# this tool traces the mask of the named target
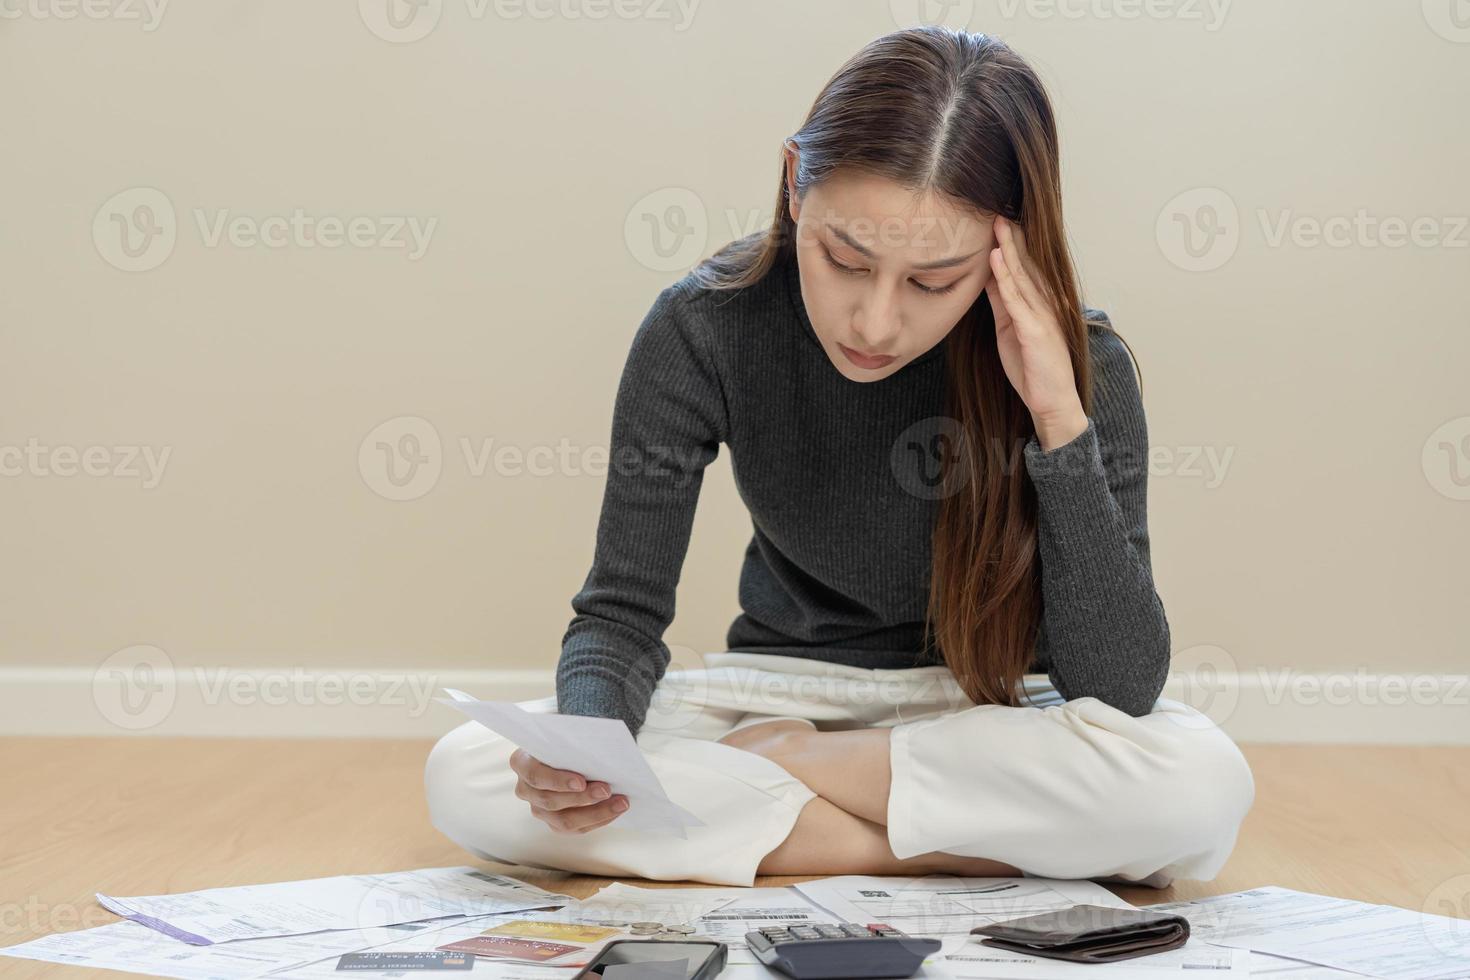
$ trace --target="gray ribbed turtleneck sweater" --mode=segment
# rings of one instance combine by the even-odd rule
[[[709,291],[687,276],[661,292],[633,337],[615,400],[608,471],[591,570],[575,598],[556,675],[559,711],[623,719],[635,734],[643,724],[654,687],[670,661],[662,636],[674,615],[676,594],[704,469],[724,443],[754,528],[739,580],[740,614],[726,633],[730,650],[798,656],[870,668],[903,668],[943,662],[935,650],[922,648],[930,573],[930,539],[939,501],[925,483],[927,445],[943,423],[944,342],[880,381],[863,383],[846,379],[829,360],[806,314],[795,257],[789,250],[763,281],[740,291]],[[1169,665],[1169,627],[1152,579],[1146,516],[1147,442],[1143,409],[1128,350],[1110,328],[1090,329],[1095,401],[1087,429],[1071,442],[1044,453],[1033,437],[1024,448],[1024,461],[1038,496],[1043,615],[1032,672],[1045,673],[1065,699],[1094,696],[1135,716],[1147,713],[1162,688]]]

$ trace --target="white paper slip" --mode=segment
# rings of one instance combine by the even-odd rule
[[[700,917],[735,900],[740,890],[728,888],[646,888],[616,882],[601,889],[592,896],[562,911],[574,921],[590,922],[601,921],[654,921],[666,924],[684,924],[695,925]]]
[[[1249,951],[1250,975],[1254,978],[1267,977],[1271,980],[1362,980],[1362,974],[1309,963],[1298,960],[1253,951]]]
[[[481,915],[568,904],[576,900],[507,877],[483,872],[471,867],[452,867],[371,875],[344,876],[214,889],[170,895],[115,898],[99,894],[98,901],[109,910],[186,943],[200,945],[246,939],[298,935],[326,930],[359,929],[454,916]]]
[[[1029,877],[1000,877],[986,878],[935,876],[912,878],[859,876],[844,876],[799,883],[794,887],[817,905],[848,921],[862,924],[885,923],[915,937],[967,936],[974,926],[1086,904],[1133,908],[1100,885],[1088,880],[1059,880]]]
[[[976,938],[971,942],[947,942],[940,955],[926,959],[922,976],[957,980],[1146,980],[1194,979],[1203,976],[1241,980],[1250,976],[1250,952],[1191,940],[1182,947],[1106,964],[1072,962],[1005,950],[985,945]]]
[[[784,977],[762,966],[744,938],[747,932],[771,927],[798,924],[836,923],[840,921],[837,916],[812,904],[801,893],[790,887],[735,888],[727,891],[733,900],[701,916],[696,923],[696,938],[717,940],[725,943],[728,948],[727,968],[735,975],[750,980],[756,977]]]
[[[606,782],[613,793],[625,795],[630,808],[611,825],[627,829],[667,833],[686,839],[686,827],[704,825],[702,820],[671,801],[624,722],[613,719],[528,712],[511,702],[480,701],[459,690],[445,689],[450,698],[435,699],[455,708],[553,768],[576,772],[591,780]]]
[[[1219,945],[1243,948],[1390,980],[1463,980],[1470,975],[1470,921],[1269,886],[1240,892],[1188,901],[1150,905],[1148,909],[1178,913],[1191,920],[1191,935]]]

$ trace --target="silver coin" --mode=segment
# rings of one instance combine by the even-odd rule
[[[600,926],[621,928],[630,925],[625,921],[603,920],[595,923]]]
[[[693,935],[697,930],[692,926],[687,924],[667,925],[668,931],[675,933],[686,935]]]
[[[633,928],[650,928],[658,930],[664,929],[664,923],[653,921],[640,921],[631,923]]]
[[[664,941],[686,941],[687,935],[675,932],[666,932],[660,932],[652,936],[653,940]]]
[[[660,928],[649,928],[637,926],[632,926],[630,932],[635,935],[652,935],[664,931]]]

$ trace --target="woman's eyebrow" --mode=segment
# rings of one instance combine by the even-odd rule
[[[916,264],[912,267],[919,270],[933,270],[949,268],[963,264],[986,249],[982,248],[966,255],[936,260]],[[875,254],[869,249],[854,239],[840,228],[832,225],[827,225],[828,230],[843,241],[847,245],[868,258],[876,258]]]

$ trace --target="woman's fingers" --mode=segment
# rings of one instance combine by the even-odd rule
[[[609,824],[627,810],[628,805],[625,797],[617,796],[595,805],[578,807],[566,810],[547,810],[532,806],[533,815],[556,831],[566,833],[584,833]]]
[[[514,794],[529,803],[534,816],[559,833],[584,833],[609,824],[629,808],[626,797],[613,795],[605,782],[589,782],[581,774],[550,767],[518,748],[510,755],[509,766],[518,776]]]
[[[1031,307],[1040,307],[1041,296],[1029,272],[1023,232],[1011,222],[999,216],[995,223],[1000,250],[1020,301]]]
[[[993,277],[1001,298],[1007,308],[1007,313],[1014,319],[1018,311],[1025,309],[1025,302],[1020,293],[1009,263],[1002,252],[992,252],[995,257],[992,261]]]
[[[528,754],[522,749],[517,749],[512,754],[509,761],[511,769],[516,772],[520,779],[534,789],[559,792],[581,792],[589,788],[584,777],[579,773],[551,768]]]
[[[517,797],[527,801],[535,808],[551,811],[557,811],[594,805],[608,800],[612,795],[606,783],[591,783],[586,790],[577,793],[542,790],[529,786],[523,778],[517,782],[515,793]]]

